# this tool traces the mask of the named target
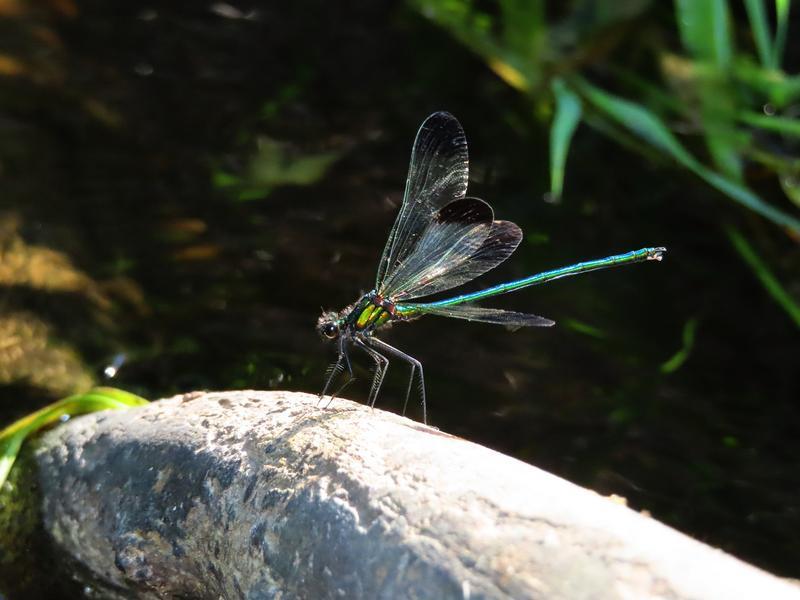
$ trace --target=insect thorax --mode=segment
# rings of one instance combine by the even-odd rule
[[[384,326],[397,317],[394,303],[378,295],[375,291],[371,291],[363,296],[360,300],[349,308],[345,323],[357,331],[371,331]]]

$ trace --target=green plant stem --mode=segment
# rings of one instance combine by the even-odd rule
[[[800,137],[800,120],[778,116],[770,116],[749,111],[742,111],[737,114],[738,119],[744,123],[767,130],[782,134],[796,136]]]
[[[682,347],[670,358],[660,366],[660,371],[665,374],[669,374],[678,370],[689,358],[695,342],[697,327],[700,320],[696,317],[692,317],[684,324],[682,335]]]
[[[690,170],[727,196],[773,222],[800,234],[800,220],[793,216],[765,202],[756,194],[742,184],[727,177],[704,165],[689,152],[656,114],[640,104],[613,95],[594,86],[582,78],[576,77],[571,80],[572,84],[597,111],[630,131],[636,136]]]
[[[791,0],[776,0],[777,28],[774,43],[772,48],[771,65],[773,69],[780,69],[784,50],[788,32],[788,20]]]
[[[743,235],[734,226],[726,226],[725,231],[730,241],[735,249],[753,271],[763,286],[769,294],[785,311],[794,322],[796,326],[800,329],[800,305],[792,298],[758,255]]]
[[[562,196],[567,154],[574,133],[581,119],[582,109],[580,98],[573,92],[567,88],[561,79],[554,79],[552,86],[556,107],[555,115],[551,126],[550,141],[551,185],[551,193],[554,199],[558,199]]]
[[[767,18],[764,4],[764,0],[745,0],[744,3],[748,16],[756,47],[762,66],[766,68],[773,68],[773,49],[771,39],[771,33]]]

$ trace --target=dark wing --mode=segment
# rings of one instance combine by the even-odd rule
[[[413,147],[403,202],[386,244],[378,268],[375,289],[381,290],[388,276],[396,270],[415,249],[421,236],[440,209],[455,200],[465,198],[468,181],[468,153],[466,139],[460,123],[450,113],[438,112],[431,115],[424,121],[417,134]]]
[[[394,300],[407,300],[426,296],[459,286],[487,272],[508,258],[518,246],[523,234],[517,225],[506,221],[494,221],[491,207],[483,201],[471,197],[453,202],[439,211],[422,235],[412,254],[391,273],[387,276],[379,293]]]
[[[462,319],[472,321],[503,325],[511,327],[542,326],[553,326],[555,322],[546,318],[534,315],[499,309],[481,307],[471,304],[465,304],[446,307],[439,307],[421,304],[413,305],[418,314],[428,314]]]

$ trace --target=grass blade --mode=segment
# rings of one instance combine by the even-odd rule
[[[790,0],[776,0],[776,5],[777,23],[776,34],[772,50],[771,65],[773,69],[780,69],[788,32],[788,23],[789,11],[791,3]]]
[[[800,99],[800,76],[794,75],[788,75],[781,71],[768,71],[752,61],[745,59],[739,59],[734,65],[732,73],[737,83],[751,89],[752,93],[760,94],[764,96],[778,109],[788,108]]]
[[[678,26],[684,46],[694,60],[693,69],[696,73],[696,81],[699,107],[706,144],[717,169],[731,179],[742,181],[742,165],[739,153],[740,142],[735,134],[734,121],[736,95],[730,84],[730,76],[734,46],[727,0],[677,0],[676,5]]]
[[[730,64],[733,54],[733,45],[728,8],[726,0],[676,0],[676,15],[682,41],[687,50],[697,59],[717,67],[722,70],[726,70]]]
[[[565,174],[565,165],[569,147],[574,133],[581,119],[582,113],[582,107],[580,99],[575,93],[568,89],[561,79],[554,79],[552,87],[555,99],[556,109],[550,132],[551,191],[553,199],[561,199]]]
[[[697,328],[699,321],[698,317],[693,317],[686,322],[683,328],[682,337],[682,347],[670,358],[660,366],[660,371],[665,374],[671,374],[678,370],[689,358],[695,342]]]
[[[682,145],[657,115],[640,105],[605,92],[581,79],[575,79],[574,84],[588,101],[603,114],[634,134],[634,135],[668,155],[703,179],[710,185],[737,202],[779,225],[787,228],[800,236],[800,220],[766,203],[756,194],[743,185],[724,176],[703,165]]]
[[[749,125],[780,134],[796,136],[800,137],[800,120],[786,117],[776,116],[771,116],[749,111],[742,111],[737,115],[740,121]]]
[[[750,23],[758,55],[761,63],[764,68],[772,68],[774,52],[772,45],[770,29],[763,0],[745,0],[744,2]]]
[[[70,416],[110,409],[119,409],[148,404],[147,400],[125,391],[107,387],[96,387],[83,394],[78,394],[62,399],[18,420],[0,431],[0,487],[1,489],[17,457],[23,442],[44,427],[57,421],[64,415]]]
[[[644,107],[636,103],[608,93],[582,79],[577,79],[578,90],[603,114],[629,130],[642,140],[673,157],[682,164],[690,163],[695,160],[656,115]]]
[[[578,333],[601,340],[607,337],[606,333],[601,329],[581,321],[572,318],[568,318],[562,321],[564,326]]]
[[[796,326],[800,329],[800,306],[786,291],[742,234],[735,227],[729,226],[725,230],[730,241],[736,250],[752,270],[768,293],[786,312],[794,322]]]

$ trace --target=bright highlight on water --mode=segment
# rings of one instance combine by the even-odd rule
[[[374,334],[395,322],[411,320],[429,314],[515,327],[530,326],[552,326],[555,321],[535,315],[478,306],[477,301],[571,275],[650,260],[660,261],[666,249],[662,247],[647,248],[567,266],[470,293],[432,302],[411,302],[464,284],[491,270],[508,258],[521,242],[523,233],[515,223],[495,219],[492,207],[481,199],[465,197],[468,183],[468,153],[465,135],[459,122],[450,113],[438,112],[428,117],[419,129],[414,143],[403,202],[386,244],[379,265],[374,289],[339,312],[324,312],[318,320],[317,330],[324,337],[338,342],[338,358],[330,368],[320,398],[324,397],[337,375],[346,369],[349,377],[331,396],[331,401],[354,379],[348,351],[351,344],[365,352],[375,363],[375,372],[368,398],[369,406],[374,406],[389,365],[388,354],[410,364],[411,372],[403,410],[404,415],[415,377],[419,380],[423,419],[427,423],[427,411],[422,364],[413,357],[377,338]]]

